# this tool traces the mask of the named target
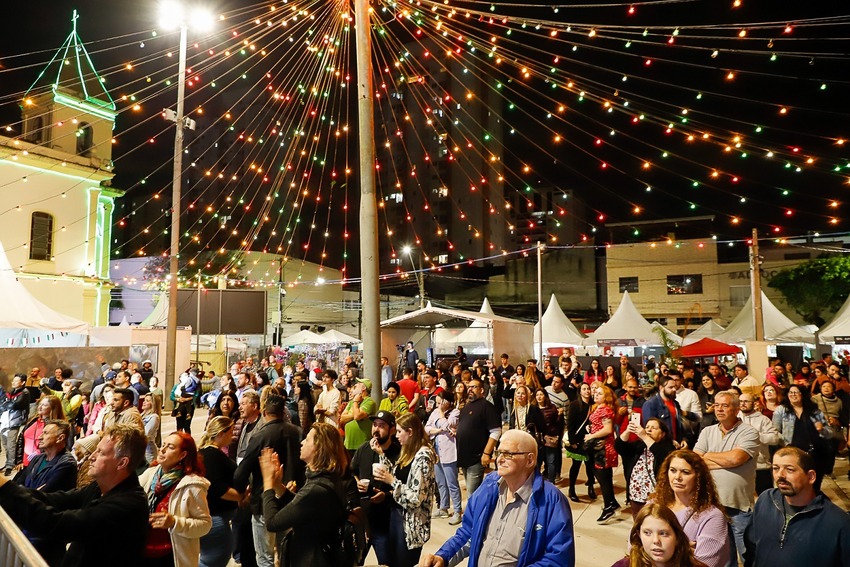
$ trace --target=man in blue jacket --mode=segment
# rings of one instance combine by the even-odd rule
[[[695,422],[699,418],[692,412],[683,411],[676,400],[677,385],[674,378],[681,376],[674,370],[670,370],[667,375],[661,375],[657,376],[658,393],[643,404],[641,412],[641,419],[644,426],[651,418],[656,418],[664,422],[671,434],[672,438],[678,447],[680,442],[684,440],[686,429],[684,422],[685,419]]]
[[[833,503],[825,496],[814,489],[816,474],[814,462],[810,455],[798,448],[789,446],[778,450],[774,456],[772,467],[775,488],[763,492],[756,503],[751,522],[745,533],[745,567],[798,567],[802,565],[810,565],[818,567],[850,567],[850,516]]]
[[[451,567],[468,557],[470,567],[504,564],[549,567],[575,567],[575,552],[571,512],[565,496],[552,484],[546,481],[536,469],[537,457],[537,444],[534,438],[526,432],[511,430],[502,435],[496,455],[497,474],[488,474],[479,488],[468,501],[462,524],[454,536],[445,543],[435,555],[425,555],[420,562],[420,567]]]

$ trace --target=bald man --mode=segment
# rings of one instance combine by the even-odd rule
[[[545,480],[536,468],[538,447],[534,438],[528,433],[517,430],[510,430],[502,435],[496,452],[497,474],[488,474],[469,500],[462,523],[454,536],[445,543],[435,555],[425,555],[420,562],[420,567],[442,567],[459,562],[468,557],[470,566],[504,564],[525,565],[541,563],[571,567],[575,566],[575,555],[572,518],[567,500],[557,487]]]

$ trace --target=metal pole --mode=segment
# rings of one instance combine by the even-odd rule
[[[167,324],[165,384],[168,389],[172,387],[176,374],[177,308],[179,236],[180,232],[181,192],[184,115],[185,80],[187,41],[188,27],[184,24],[180,25],[180,35],[178,75],[178,89],[173,166],[169,271],[170,276],[169,289],[169,300]]]
[[[380,318],[378,222],[375,175],[376,158],[374,142],[374,119],[370,28],[368,0],[355,0],[355,31],[357,64],[360,171],[360,243],[362,322],[361,338],[364,344],[363,363],[364,376],[372,379],[372,397],[377,401],[381,400],[380,359],[381,340],[380,333]]]
[[[419,305],[420,309],[424,309],[426,304],[425,294],[424,277],[424,273],[422,270],[422,266],[421,257],[417,257],[418,262],[417,281],[419,289],[419,293],[420,297]]]
[[[759,256],[758,239],[758,233],[757,229],[753,229],[752,234],[752,244],[750,250],[751,292],[754,323],[755,341],[764,341],[764,324],[761,295],[760,272],[760,267],[761,261]]]
[[[537,338],[539,346],[539,351],[538,355],[541,367],[544,363],[543,330],[542,318],[543,314],[542,291],[542,257],[543,243],[539,241],[537,243],[537,284],[538,306],[538,329]]]
[[[196,317],[196,360],[197,367],[200,371],[200,358],[199,354],[200,350],[200,330],[201,308],[201,269],[198,272],[197,292]]]

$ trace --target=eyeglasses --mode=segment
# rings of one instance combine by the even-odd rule
[[[503,457],[507,459],[511,459],[516,456],[530,454],[530,452],[514,452],[497,450],[493,452],[496,459]]]

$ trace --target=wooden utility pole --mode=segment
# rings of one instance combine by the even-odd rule
[[[760,274],[761,259],[759,255],[758,234],[757,228],[752,230],[752,244],[750,250],[751,293],[754,322],[755,338],[756,341],[764,341],[764,321],[762,308]]]

